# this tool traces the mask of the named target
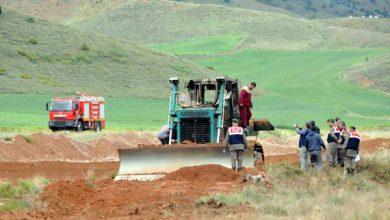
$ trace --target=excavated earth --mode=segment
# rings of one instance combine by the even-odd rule
[[[121,181],[115,182],[111,179],[118,169],[117,147],[136,147],[135,142],[147,145],[156,144],[155,140],[148,139],[140,134],[131,133],[120,138],[110,137],[105,137],[89,143],[81,143],[61,135],[35,134],[28,138],[19,135],[13,140],[0,142],[0,179],[9,179],[15,181],[20,178],[26,178],[40,175],[49,178],[52,182],[43,192],[39,201],[40,206],[27,212],[20,211],[0,213],[0,219],[14,219],[47,218],[55,219],[68,218],[78,219],[115,218],[158,219],[206,218],[231,215],[239,218],[242,213],[251,213],[250,208],[244,206],[233,209],[212,202],[202,205],[196,205],[200,197],[219,192],[231,193],[241,190],[245,184],[242,180],[244,173],[234,172],[230,169],[217,165],[209,165],[190,167],[186,167],[168,174],[162,179],[149,182],[133,182]],[[294,140],[281,143],[277,140],[263,140],[263,144],[266,156],[266,163],[278,163],[282,162],[297,163],[299,158]],[[363,141],[361,147],[363,155],[381,149],[390,149],[390,139],[378,138]],[[260,170],[249,169],[245,171],[254,174],[259,174]]]

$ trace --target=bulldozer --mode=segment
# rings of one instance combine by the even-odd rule
[[[232,119],[235,118],[239,119],[238,99],[241,86],[238,79],[223,77],[219,77],[215,79],[206,79],[190,80],[184,84],[185,94],[179,91],[179,77],[173,77],[169,79],[170,85],[169,110],[168,113],[169,141],[169,145],[162,145],[144,146],[135,148],[118,150],[120,161],[119,171],[116,180],[151,180],[163,177],[166,173],[171,172],[186,166],[190,166],[210,164],[218,164],[226,167],[230,167],[230,162],[228,154],[224,150],[223,143],[227,130],[232,124]],[[274,130],[273,125],[267,120],[257,120],[253,123],[252,130],[255,132],[263,130]],[[250,145],[249,150],[245,153],[244,166],[249,167],[253,166],[253,150]],[[176,140],[173,139],[173,133],[176,133]]]

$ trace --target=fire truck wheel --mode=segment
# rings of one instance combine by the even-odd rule
[[[101,131],[101,126],[100,122],[95,122],[94,125],[94,129],[96,132]]]
[[[82,131],[82,122],[80,121],[78,121],[76,125],[75,131],[78,132]]]

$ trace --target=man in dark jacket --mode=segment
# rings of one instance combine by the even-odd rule
[[[312,159],[312,164],[314,161],[317,170],[320,171],[322,170],[322,162],[321,147],[326,150],[325,145],[321,137],[317,132],[316,134],[316,128],[313,128],[312,126],[310,133],[306,136],[305,145],[305,146],[308,150],[313,160]]]
[[[294,126],[295,130],[296,128],[296,133],[300,135],[299,141],[300,155],[301,170],[306,171],[308,166],[308,152],[306,147],[305,146],[306,137],[310,131],[310,122],[306,122],[306,128],[304,129],[301,128],[297,125]]]
[[[232,169],[236,171],[241,171],[243,168],[243,162],[244,150],[245,152],[248,148],[247,141],[244,131],[244,129],[238,125],[238,120],[233,118],[232,123],[232,127],[229,127],[227,131],[226,137],[224,142],[225,150],[229,147],[230,157],[231,157]]]

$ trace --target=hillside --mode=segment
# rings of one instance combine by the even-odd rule
[[[390,93],[390,54],[387,55],[374,58],[375,59],[367,59],[363,62],[353,65],[350,69],[349,67],[348,71],[341,77],[348,82],[351,82],[362,86],[381,90],[385,92]]]
[[[174,1],[187,2],[191,3],[204,4],[211,4],[224,5],[224,6],[240,8],[252,10],[270,12],[284,14],[297,17],[302,17],[302,16],[286,9],[281,8],[277,7],[264,3],[261,2],[257,0],[171,0]]]
[[[256,1],[268,4],[272,6],[281,8],[292,12],[298,14],[311,18],[325,18],[355,16],[361,17],[362,16],[378,15],[382,17],[390,17],[390,0],[256,0]]]
[[[330,27],[319,22],[306,19],[302,19],[280,14],[256,11],[213,5],[205,5],[159,0],[161,1],[141,1],[133,0],[120,8],[80,22],[77,26],[83,29],[147,44],[152,43],[174,42],[179,40],[194,39],[202,37],[226,35],[243,37],[235,49],[245,49],[249,48],[264,49],[290,49],[349,48],[372,47],[390,47],[390,34],[371,32],[366,30],[337,27]]]
[[[54,24],[34,18],[28,17],[5,9],[0,17],[0,93],[20,93],[43,94],[72,94],[76,91],[87,92],[109,96],[159,98],[166,97],[169,88],[168,81],[169,77],[176,75],[184,79],[191,77],[213,77],[215,73],[177,58],[149,50],[127,42],[111,39],[63,26]]]
[[[22,13],[35,16],[42,18],[46,20],[67,24],[85,19],[86,18],[91,17],[103,12],[112,10],[117,8],[123,5],[123,4],[129,0],[65,0],[67,1],[59,0],[40,1],[22,0],[2,0],[1,4],[7,8],[22,12]]]
[[[319,21],[332,26],[336,26],[350,28],[366,30],[385,33],[390,33],[390,18],[382,19],[357,18],[339,18],[337,19],[322,19],[317,21]]]

